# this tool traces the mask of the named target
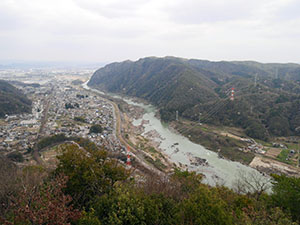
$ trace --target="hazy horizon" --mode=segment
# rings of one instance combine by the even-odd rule
[[[138,61],[140,59],[151,57],[159,57],[157,58],[171,57],[187,59],[193,59],[206,61],[217,62],[225,61],[230,62],[256,62],[264,64],[274,64],[272,63],[279,64],[299,64],[300,66],[300,59],[299,62],[276,62],[272,61],[268,62],[264,62],[256,60],[248,59],[250,60],[244,59],[246,60],[213,60],[202,58],[191,58],[176,56],[166,55],[168,56],[148,56],[140,57],[136,59],[127,59],[112,61],[103,62],[87,61],[52,61],[24,60],[0,60],[0,66],[22,65],[29,66],[33,65],[52,66],[79,66],[77,67],[84,66],[104,66],[111,63],[118,62],[122,62],[128,60],[134,61]]]

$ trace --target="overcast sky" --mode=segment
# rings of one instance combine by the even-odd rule
[[[214,60],[254,60],[262,62],[295,62],[300,63],[300,0],[295,0],[0,0],[0,60],[63,61],[94,62],[105,62],[120,61],[128,59],[134,60],[148,56],[164,56],[168,55],[181,57]]]

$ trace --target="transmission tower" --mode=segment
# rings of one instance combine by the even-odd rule
[[[127,159],[126,164],[129,168],[131,165],[130,153],[130,149],[128,145],[127,147]]]
[[[233,101],[234,99],[234,91],[235,93],[234,88],[232,88],[231,93],[230,100]]]

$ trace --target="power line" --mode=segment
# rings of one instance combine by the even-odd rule
[[[209,118],[214,115],[222,109],[225,108],[223,107],[229,103],[229,101],[225,101],[220,107],[211,114],[208,116],[207,116],[205,120],[202,120],[202,122],[204,122],[208,121]],[[182,135],[189,131],[198,125],[200,125],[196,123],[196,124],[189,128],[184,131],[180,131],[180,132]]]
[[[230,102],[227,100],[225,100],[221,106],[219,108],[209,115],[202,121],[205,122],[206,122],[210,119],[221,110],[225,108],[225,106]]]
[[[229,103],[228,99],[227,98],[224,102],[222,99],[219,99],[215,105],[215,107],[211,108],[207,114],[200,120],[200,112],[199,114],[199,125],[201,121],[202,123],[207,122],[210,118],[221,110]],[[184,134],[198,125],[198,124],[195,125],[189,128],[184,128],[178,131],[182,134]],[[230,92],[229,90],[226,94],[229,95],[227,94],[231,93],[230,100],[233,101],[234,99],[234,88],[232,88]]]
[[[212,116],[210,115],[215,114],[215,111],[217,111],[222,107],[224,107],[224,103],[225,105],[227,98],[224,102],[222,99],[220,99],[216,106],[210,110],[204,118],[202,118],[202,121],[206,119],[206,118]],[[231,93],[231,97],[230,98],[233,102],[234,98],[234,88],[230,89],[232,90],[228,90],[226,94],[229,95],[227,94]]]
[[[222,100],[220,99],[219,99],[216,104],[217,104],[217,106],[210,109],[208,113],[208,114],[214,111],[216,107],[218,107],[222,104]],[[188,129],[190,128],[186,127],[183,127],[183,128],[178,130],[179,133],[184,132],[186,132],[183,130]]]
[[[221,103],[215,107],[210,111],[202,118],[202,122],[206,120],[207,118],[211,117],[212,113],[213,114],[221,108],[223,107],[226,101],[227,100],[223,101]]]

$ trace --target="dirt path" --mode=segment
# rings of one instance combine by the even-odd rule
[[[233,138],[237,140],[242,140],[242,138],[236,135],[226,132],[223,132],[219,133],[223,136],[226,136],[227,138],[227,136],[231,138]]]
[[[277,148],[271,148],[264,154],[269,157],[275,158],[279,155],[282,150],[283,149]]]
[[[292,176],[300,177],[300,169],[298,168],[296,168],[287,164],[279,162],[269,158],[264,157],[256,156],[252,161],[249,166],[253,167],[262,172],[270,173],[282,173]]]

